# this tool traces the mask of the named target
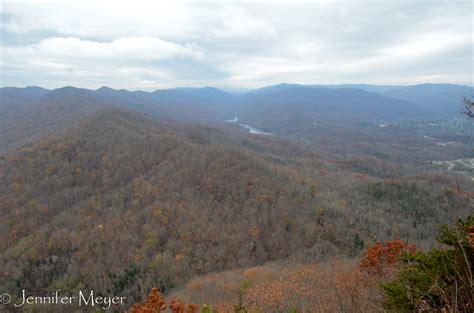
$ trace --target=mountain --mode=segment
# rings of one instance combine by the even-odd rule
[[[353,123],[377,119],[389,119],[394,120],[402,118],[411,119],[424,113],[414,105],[409,102],[388,97],[358,89],[334,89],[297,85],[279,85],[245,95],[245,99],[239,108],[238,116],[245,123],[261,128],[282,133],[298,132],[302,128],[314,127],[314,123],[322,122]]]
[[[157,90],[154,92],[148,92],[138,91],[132,92],[125,90],[116,90],[106,87],[102,87],[94,91],[95,94],[106,97],[112,103],[148,113],[157,116],[164,117],[180,121],[203,123],[222,119],[231,108],[234,100],[234,97],[228,93],[218,89],[210,87],[198,88],[180,88],[161,90]]]
[[[267,86],[252,90],[250,90],[240,95],[244,98],[244,99],[267,95],[273,94],[273,93],[293,88],[298,87],[304,87],[313,88],[310,86],[298,84],[292,84],[282,83],[275,85]]]
[[[236,97],[224,91],[210,87],[203,88],[180,88],[165,90],[158,90],[154,92],[152,96],[155,103],[175,119],[183,121],[205,122],[222,120],[232,112],[236,103]]]
[[[209,87],[203,88],[179,88],[167,90],[158,90],[152,93],[139,91],[115,90],[106,86],[93,90],[71,87],[64,87],[50,91],[36,87],[26,88],[2,88],[0,130],[0,151],[6,151],[38,138],[46,133],[57,130],[72,123],[87,114],[108,107],[120,107],[134,109],[158,117],[163,120],[172,120],[204,124],[209,123],[221,122],[234,109],[235,97],[221,90]]]
[[[109,291],[135,301],[154,285],[166,292],[196,275],[239,267],[253,266],[270,260],[289,259],[299,262],[322,260],[334,255],[351,256],[360,252],[360,245],[354,245],[354,235],[364,241],[402,236],[426,246],[432,244],[436,225],[442,220],[465,214],[470,209],[464,200],[453,197],[445,183],[426,179],[383,180],[342,169],[335,161],[330,162],[309,147],[270,136],[254,136],[213,127],[192,125],[160,120],[124,108],[106,108],[86,114],[74,123],[4,155],[0,162],[0,256],[0,287],[15,294],[19,293],[18,286],[28,286],[30,292],[41,293],[54,288],[70,291],[86,288]],[[81,91],[68,89],[51,96],[61,99],[63,94],[76,93]],[[93,96],[89,105],[97,107]],[[449,212],[443,210],[449,204]]]
[[[459,102],[464,98],[474,93],[473,87],[451,84],[423,84],[408,86],[384,85],[356,84],[315,85],[283,84],[269,86],[249,91],[244,95],[249,96],[270,94],[279,91],[295,88],[324,88],[340,90],[341,89],[357,89],[372,92],[410,102],[429,112],[436,113],[447,114],[450,116],[456,116],[460,110]]]
[[[452,117],[458,116],[461,111],[462,101],[463,98],[474,94],[474,90],[472,87],[449,84],[420,84],[422,85],[409,86],[391,90],[384,92],[383,94],[394,98],[401,99],[414,103],[421,108],[432,112],[446,115]]]
[[[342,84],[338,85],[321,85],[321,87],[337,89],[347,88],[364,90],[369,92],[382,93],[395,89],[399,88],[402,86],[386,85],[380,85],[360,84]]]
[[[246,95],[265,94],[273,93],[274,92],[291,88],[296,87],[318,88],[339,89],[358,89],[376,93],[383,93],[392,90],[401,88],[403,86],[387,85],[381,85],[359,84],[338,84],[330,85],[318,84],[314,85],[292,84],[283,83],[281,84],[264,87],[257,89],[248,91],[245,93]]]
[[[44,88],[36,87],[28,87],[22,88],[8,87],[5,88],[0,88],[0,125],[6,122],[10,119],[15,117],[16,115],[29,108],[40,98],[44,95],[50,91]]]
[[[6,119],[0,125],[0,151],[7,150],[17,147],[23,144],[39,138],[48,133],[69,125],[85,115],[102,108],[113,106],[114,102],[105,97],[97,95],[94,91],[72,87],[64,87],[55,90],[37,93],[33,102],[21,102],[27,106],[15,111]],[[28,90],[21,90],[21,94],[28,94]]]
[[[154,286],[167,296],[191,294],[191,301],[226,301],[233,308],[235,291],[249,285],[249,278],[261,277],[261,284],[248,289],[247,296],[289,288],[284,294],[292,295],[295,287],[302,292],[308,308],[321,301],[305,291],[315,282],[336,277],[340,283],[358,267],[354,258],[362,254],[364,247],[377,241],[401,238],[422,248],[434,246],[438,226],[469,215],[474,208],[467,196],[474,190],[470,165],[473,156],[474,124],[460,118],[442,118],[427,105],[422,109],[412,102],[379,93],[358,89],[280,84],[237,95],[212,88],[180,88],[151,92],[119,90],[104,87],[94,90],[71,87],[49,90],[33,87],[0,89],[0,239],[0,289],[19,296],[26,285],[30,294],[44,294],[60,289],[70,295],[86,289],[127,297],[127,307],[140,300]],[[333,257],[349,266],[343,272],[337,267],[319,267]],[[32,311],[63,312],[63,307],[32,307]],[[246,129],[254,127],[270,131],[264,135],[249,133]],[[254,302],[264,309],[266,297],[258,296]],[[208,297],[215,288],[222,290],[220,298]],[[361,284],[353,280],[347,291]],[[352,294],[345,298],[356,307]],[[236,123],[224,122],[236,115]],[[235,279],[235,270],[241,272],[241,278]],[[288,280],[286,287],[279,283]]]
[[[27,284],[31,290],[41,291],[54,286],[69,290],[84,286],[124,293],[131,296],[139,295],[136,288],[149,288],[151,281],[158,282],[164,291],[191,275],[245,265],[257,264],[266,260],[286,257],[296,251],[305,251],[315,244],[334,246],[325,239],[309,236],[318,224],[307,222],[317,199],[311,195],[309,180],[304,183],[291,169],[269,160],[270,156],[247,148],[219,130],[159,122],[140,114],[120,109],[105,109],[92,114],[75,125],[8,154],[0,165],[0,212],[2,216],[0,231],[3,239],[0,245],[2,271],[0,275],[1,287]],[[127,273],[133,273],[129,283],[121,284]],[[338,253],[335,246],[332,253]]]
[[[11,150],[51,132],[67,127],[88,114],[107,107],[122,107],[142,112],[158,118],[163,121],[176,121],[204,125],[218,125],[236,130],[238,125],[224,122],[235,117],[246,127],[255,128],[280,136],[304,140],[330,151],[344,154],[348,152],[367,153],[371,156],[394,158],[404,162],[415,154],[424,157],[418,161],[422,164],[432,160],[451,159],[470,157],[466,143],[470,140],[472,124],[442,117],[430,107],[431,103],[418,105],[409,101],[360,89],[348,88],[311,86],[288,84],[281,84],[258,89],[242,94],[231,94],[215,88],[177,88],[152,92],[117,90],[107,87],[94,90],[66,87],[50,91],[36,87],[22,88],[3,88],[1,102],[2,116],[0,120],[0,153]],[[456,148],[444,147],[445,142],[461,142]],[[394,150],[394,146],[407,145],[418,151],[399,149]],[[393,88],[388,86],[356,85],[362,88]],[[430,124],[447,125],[433,129]],[[414,86],[413,94],[418,94],[419,87]],[[457,90],[463,86],[450,86]]]

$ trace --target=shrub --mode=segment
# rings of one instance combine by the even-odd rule
[[[132,313],[158,313],[164,311],[166,308],[165,302],[161,295],[159,293],[157,288],[153,288],[147,300],[142,304],[135,304],[132,310]]]
[[[162,312],[166,310],[167,306],[164,299],[159,292],[157,288],[153,288],[147,300],[142,304],[135,304],[132,309],[131,313],[158,313]],[[171,300],[169,303],[169,309],[174,313],[197,313],[199,309],[198,305],[192,304],[185,304],[179,300]],[[207,312],[213,312],[212,310]]]
[[[427,252],[417,252],[413,254],[406,254],[403,259],[404,266],[393,281],[382,285],[387,297],[385,305],[389,311],[431,311],[454,312],[474,312],[473,264],[474,260],[474,217],[471,216],[465,220],[459,220],[454,227],[442,226],[438,241],[444,245],[444,249],[433,249]]]
[[[360,268],[366,271],[370,274],[376,274],[380,275],[397,266],[402,256],[406,253],[413,254],[416,250],[415,244],[408,244],[401,240],[397,239],[398,240],[385,241],[384,243],[378,242],[366,249],[363,255],[363,257],[359,264]]]

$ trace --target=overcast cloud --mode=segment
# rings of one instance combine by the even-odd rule
[[[350,1],[277,2],[273,1],[249,2],[168,2],[132,0],[128,1],[2,1],[0,9],[1,23],[0,82],[2,86],[17,86],[36,85],[52,88],[70,85],[95,89],[103,85],[118,88],[149,90],[182,86],[212,86],[230,89],[252,88],[284,82],[312,84],[365,83],[378,84],[455,83],[473,85],[473,6],[470,0]]]

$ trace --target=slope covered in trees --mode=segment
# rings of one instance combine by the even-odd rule
[[[166,292],[195,275],[238,267],[252,266],[271,260],[287,258],[304,262],[323,260],[333,255],[347,256],[356,255],[371,240],[402,237],[426,247],[434,243],[435,225],[467,214],[471,208],[465,200],[441,182],[422,179],[407,181],[378,179],[344,170],[308,148],[271,137],[257,137],[232,133],[216,128],[159,121],[141,114],[119,109],[105,109],[86,117],[75,125],[4,155],[0,165],[0,236],[1,267],[0,280],[5,289],[17,291],[22,285],[39,292],[55,288],[70,291],[86,288],[121,294],[137,301],[154,286]]]
[[[223,122],[237,116],[242,123],[272,132],[273,136],[295,141],[294,147],[302,143],[338,162],[340,168],[382,178],[395,177],[399,178],[421,171],[439,172],[445,177],[453,176],[453,171],[438,165],[452,160],[473,158],[474,125],[462,119],[446,119],[429,110],[420,111],[416,104],[377,94],[397,88],[365,85],[317,86],[310,86],[282,84],[250,91],[244,94],[230,94],[214,88],[181,88],[151,92],[119,90],[104,87],[94,90],[66,87],[50,91],[36,87],[20,88],[2,88],[0,96],[0,154],[14,149],[24,144],[33,142],[48,134],[68,127],[85,116],[103,108],[114,107],[127,108],[149,114],[163,120],[214,126],[230,129],[233,133],[245,131],[238,124]],[[424,86],[414,86],[412,94],[424,97]],[[461,173],[468,178],[462,185],[469,185],[469,174]],[[450,105],[449,100],[442,98],[443,105]],[[457,92],[466,89],[458,85]]]
[[[338,154],[352,154],[387,158],[391,156],[398,162],[405,162],[416,154],[421,159],[417,166],[428,161],[456,159],[470,157],[474,133],[473,125],[457,120],[448,120],[429,106],[435,97],[441,106],[459,109],[455,102],[469,94],[469,87],[450,85],[448,96],[444,95],[445,85],[422,85],[400,88],[364,85],[311,86],[282,84],[250,91],[243,94],[231,94],[215,88],[180,88],[150,92],[119,90],[104,87],[94,90],[65,87],[50,91],[36,87],[20,88],[1,88],[0,96],[0,151],[7,151],[39,138],[49,132],[58,130],[87,114],[106,107],[118,106],[140,111],[164,119],[211,125],[223,124],[229,126],[224,120],[238,117],[240,122],[289,138],[304,139],[307,143]],[[405,100],[406,92],[412,97]]]
[[[440,245],[427,251],[420,250],[415,244],[408,244],[399,239],[376,243],[367,247],[358,259],[338,259],[306,265],[284,262],[269,262],[261,266],[209,274],[194,278],[168,296],[172,298],[179,298],[189,303],[200,303],[203,309],[211,308],[218,312],[243,312],[236,307],[244,308],[244,312],[418,312],[472,312],[474,288],[472,273],[474,262],[474,218],[471,216],[464,220],[459,219],[454,226],[441,225],[438,240]]]
[[[0,99],[0,150],[7,151],[26,143],[31,142],[50,132],[58,130],[91,113],[109,107],[117,107],[128,108],[157,116],[163,119],[172,119],[180,121],[208,123],[224,118],[223,114],[232,103],[232,96],[222,91],[212,88],[187,88],[157,91],[152,93],[139,91],[133,92],[122,90],[115,90],[107,87],[91,90],[72,87],[64,87],[50,91],[35,87],[22,88],[1,88]]]
[[[2,260],[2,281],[10,287],[27,284],[37,291],[55,285],[67,290],[85,286],[99,290],[123,291],[130,295],[138,292],[136,288],[150,287],[159,280],[161,290],[167,290],[182,279],[196,273],[203,273],[239,265],[255,264],[268,259],[286,257],[294,251],[311,247],[317,238],[310,235],[316,230],[316,223],[307,223],[316,200],[312,195],[310,185],[304,185],[291,170],[267,161],[249,150],[239,149],[216,131],[166,125],[129,112],[108,110],[98,114],[60,135],[49,136],[32,145],[24,147],[6,157],[0,168],[1,178],[2,237],[7,239],[1,242]],[[291,229],[298,224],[298,231]]]
[[[451,117],[457,117],[461,109],[458,103],[465,97],[472,94],[474,90],[472,87],[449,84],[421,84],[419,85],[402,87],[390,90],[383,93],[385,95],[399,99],[402,99],[416,104],[421,108],[428,110],[432,112],[447,115]]]
[[[30,87],[22,88],[9,87],[5,88],[0,88],[0,124],[4,123],[13,118],[15,118],[16,115],[29,108],[41,97],[49,92],[49,90],[38,87]]]

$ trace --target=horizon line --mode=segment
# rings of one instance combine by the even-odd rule
[[[40,88],[45,90],[52,91],[67,88],[72,88],[93,91],[97,91],[101,89],[110,89],[116,91],[138,92],[153,93],[158,91],[162,91],[182,89],[214,89],[230,93],[242,93],[268,88],[285,85],[293,86],[316,87],[322,87],[355,86],[387,87],[396,88],[401,88],[425,85],[449,85],[474,88],[474,85],[469,85],[453,83],[435,83],[429,82],[414,84],[403,85],[391,84],[383,85],[383,84],[357,83],[324,84],[312,84],[290,83],[284,82],[280,83],[253,88],[244,88],[238,89],[220,88],[208,85],[204,86],[183,86],[150,90],[142,89],[137,89],[133,90],[122,88],[119,89],[103,85],[97,88],[91,88],[79,87],[71,85],[65,85],[61,87],[53,88],[48,88],[37,85],[27,85],[22,87],[16,86],[0,86],[0,89],[13,88],[21,89],[32,88]]]

